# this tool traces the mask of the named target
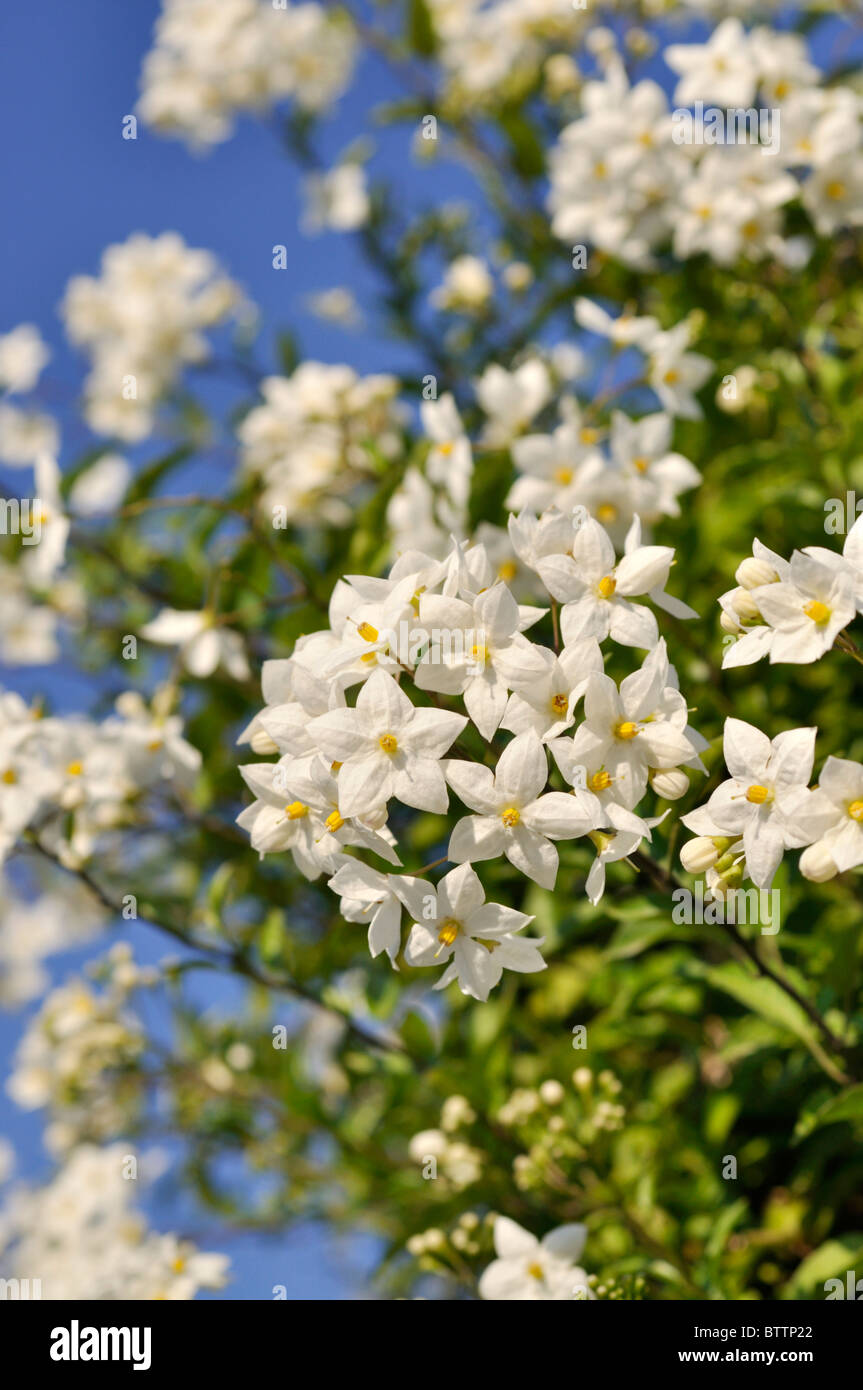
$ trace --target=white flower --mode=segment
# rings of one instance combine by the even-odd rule
[[[308,175],[305,181],[306,208],[302,224],[304,232],[311,235],[323,230],[350,231],[360,228],[368,221],[370,206],[364,166],[355,162],[345,162],[323,174]]]
[[[0,402],[0,460],[12,466],[25,466],[33,463],[41,455],[57,456],[60,440],[57,425],[51,417],[41,412],[22,410],[5,402]]]
[[[494,1243],[498,1258],[487,1267],[479,1280],[479,1292],[482,1299],[496,1301],[572,1301],[590,1297],[586,1272],[576,1264],[583,1250],[587,1234],[585,1225],[573,1223],[557,1227],[540,1241],[509,1218],[498,1216],[494,1228]]]
[[[457,822],[449,842],[448,857],[454,862],[479,861],[505,855],[515,867],[545,888],[553,888],[558,868],[558,853],[552,840],[580,838],[600,823],[599,807],[594,795],[576,788],[573,793],[544,792],[548,777],[547,754],[533,729],[516,736],[500,756],[494,774],[484,765],[449,759],[445,765],[447,781],[463,803],[477,813]]]
[[[672,415],[690,419],[701,419],[702,410],[694,394],[705,382],[713,370],[713,365],[706,356],[686,351],[690,340],[689,324],[682,322],[671,329],[656,336],[651,343],[649,381],[657,395],[663,408]]]
[[[408,906],[415,919],[405,951],[405,961],[413,967],[427,967],[451,961],[434,988],[442,989],[455,980],[463,993],[483,1002],[500,979],[504,969],[530,974],[546,967],[539,950],[543,939],[520,939],[516,934],[534,919],[511,908],[494,903],[486,903],[482,884],[470,864],[466,863],[449,872],[434,889],[418,882],[409,897]]]
[[[0,337],[0,386],[10,394],[29,392],[35,387],[42,369],[50,358],[50,351],[43,341],[37,328],[33,324],[24,323]]]
[[[542,610],[527,610],[527,620],[506,585],[499,583],[476,596],[471,603],[447,595],[423,594],[420,601],[420,621],[424,628],[449,638],[449,652],[443,644],[432,646],[416,668],[415,678],[418,688],[446,694],[462,694],[467,711],[484,738],[491,739],[506,710],[508,692],[519,677],[526,679],[542,674],[543,662],[538,650],[519,631],[526,621],[536,621]]]
[[[650,594],[663,588],[669,574],[674,552],[671,547],[630,545],[634,532],[627,539],[627,554],[616,564],[613,545],[601,524],[592,517],[576,528],[570,554],[552,554],[538,560],[537,570],[552,596],[564,604],[561,614],[561,630],[565,644],[570,645],[589,635],[602,642],[608,636],[622,645],[652,648],[659,638],[656,619],[650,610],[629,601],[631,597]]]
[[[223,626],[219,626],[215,615],[211,610],[183,611],[166,608],[140,630],[143,637],[158,644],[178,647],[181,661],[188,671],[199,680],[211,675],[221,665],[234,680],[246,680],[250,672],[240,635]]]
[[[547,367],[537,358],[530,358],[511,372],[497,364],[490,364],[476,383],[476,396],[481,407],[489,418],[483,437],[487,444],[497,446],[505,445],[526,428],[551,398],[552,386]]]
[[[636,317],[623,310],[615,318],[594,301],[580,296],[575,302],[574,315],[579,325],[589,331],[606,338],[618,349],[635,345],[648,352],[652,342],[660,330],[657,319],[649,316]]]
[[[602,671],[603,663],[601,649],[595,639],[588,637],[573,645],[565,647],[558,657],[546,648],[536,649],[541,653],[544,669],[539,675],[532,670],[512,677],[514,692],[509,699],[500,727],[516,734],[533,729],[545,743],[562,734],[574,721],[576,704],[584,693],[591,671]]]
[[[815,728],[802,728],[785,731],[772,740],[749,724],[736,719],[726,719],[724,734],[724,758],[731,776],[714,791],[704,810],[717,829],[735,838],[742,838],[749,873],[757,888],[769,888],[786,848],[799,848],[809,843],[812,838],[803,827],[812,796],[808,789],[814,758]],[[693,820],[696,812],[681,818],[687,827],[703,834],[700,824]]]
[[[386,875],[375,870],[355,858],[341,866],[328,883],[328,887],[341,897],[340,912],[347,921],[368,924],[368,940],[370,952],[373,958],[385,951],[394,967],[401,945],[401,923],[402,905],[414,900],[417,892],[428,891],[428,886],[419,879],[408,876]]]
[[[803,875],[822,881],[838,872],[844,872],[863,863],[863,766],[858,762],[830,756],[826,761],[820,775],[818,785],[805,812],[798,814],[798,822],[815,842],[801,855],[800,866]],[[816,867],[816,856],[821,861],[820,873]],[[832,873],[826,871],[832,864]]]
[[[132,470],[127,460],[117,453],[106,453],[99,458],[77,478],[70,491],[69,502],[72,510],[82,516],[111,515],[122,501],[132,476]]]
[[[572,763],[600,768],[587,786],[598,795],[603,789],[603,770],[616,790],[612,799],[632,807],[645,792],[650,770],[666,770],[696,761],[700,747],[687,730],[685,700],[670,684],[665,642],[661,639],[639,669],[625,678],[618,689],[611,677],[599,672],[590,673],[585,695],[585,719],[574,735],[571,752]],[[622,821],[618,816],[610,821],[617,829],[637,829],[631,818]]]
[[[339,777],[340,801],[344,817],[360,815],[395,797],[411,807],[443,814],[448,806],[447,788],[439,760],[467,723],[467,718],[444,710],[415,708],[391,676],[382,670],[375,670],[361,689],[355,708],[336,709],[311,721],[306,730],[330,761],[342,762]]]
[[[442,285],[431,294],[431,302],[437,309],[474,313],[483,309],[493,297],[494,283],[486,263],[477,257],[470,255],[462,255],[449,262]]]
[[[769,649],[770,662],[808,663],[818,659],[831,648],[837,635],[855,617],[854,582],[848,571],[823,564],[811,555],[794,551],[786,578],[751,590],[751,600],[774,634]]]
[[[39,533],[38,545],[24,551],[22,564],[26,578],[37,587],[46,587],[64,563],[67,539],[70,531],[70,522],[64,514],[60,488],[61,475],[55,459],[48,455],[41,455],[35,461],[34,478],[36,495],[34,506],[38,507]]]
[[[726,18],[714,31],[706,44],[672,44],[665,49],[664,58],[670,68],[681,76],[674,93],[674,100],[680,105],[692,105],[697,99],[727,107],[749,107],[755,95],[758,81],[758,66],[746,32],[738,18]]]

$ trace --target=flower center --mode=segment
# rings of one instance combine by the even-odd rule
[[[674,385],[680,380],[680,373],[675,369],[669,369],[664,373],[663,380],[666,385]]]
[[[632,460],[633,466],[639,473],[645,473],[649,467],[649,463],[648,459],[642,456],[638,456]]]
[[[825,190],[826,196],[832,200],[840,200],[845,196],[846,190],[845,184],[838,180],[833,180],[827,184]]]
[[[614,594],[616,590],[616,580],[613,575],[607,575],[599,580],[597,587],[597,591],[600,597],[604,599],[610,599]]]
[[[508,583],[512,581],[516,576],[517,572],[517,567],[514,561],[505,561],[500,566],[498,572],[498,578],[502,581]]]
[[[446,947],[452,946],[458,936],[460,929],[460,925],[458,921],[452,918],[447,918],[442,923],[438,935],[438,939],[441,944]]]
[[[76,760],[69,763],[66,767],[66,771],[67,775],[76,777],[81,775],[83,771],[83,766],[81,762]]]
[[[617,507],[607,502],[600,505],[597,509],[597,518],[601,523],[612,522],[617,519],[618,513]]]
[[[14,785],[17,781],[17,775],[14,769],[10,768],[5,770],[0,778],[5,785]]]
[[[620,721],[614,726],[613,731],[615,737],[625,741],[629,741],[635,738],[639,732],[639,728],[637,724],[631,721]]]
[[[501,820],[505,827],[510,828],[517,826],[520,821],[520,813],[518,809],[513,806],[504,809],[501,815]]]
[[[380,747],[386,754],[391,755],[397,751],[398,747],[398,742],[394,735],[388,733],[381,736],[378,741]]]
[[[327,816],[325,823],[328,830],[333,833],[342,827],[345,821],[336,809]]]
[[[863,800],[856,800],[848,805],[848,815],[857,822],[863,820]]]
[[[342,763],[337,761],[333,761],[330,768],[331,772],[335,774],[341,769]]]
[[[471,648],[471,657],[474,662],[484,664],[488,661],[489,653],[487,645],[482,643],[474,643]]]
[[[766,786],[759,784],[751,784],[746,791],[746,800],[753,804],[760,805],[765,803],[771,796],[770,790]]]
[[[817,625],[825,625],[831,616],[831,609],[821,601],[813,600],[804,605],[804,613]]]
[[[573,475],[573,471],[569,468],[562,467],[555,470],[554,475],[554,481],[560,485],[565,486],[572,482]]]
[[[551,698],[550,704],[553,712],[557,714],[562,715],[566,713],[568,706],[568,695],[564,693],[556,693]]]
[[[293,821],[304,818],[308,813],[308,806],[300,801],[295,801],[285,807],[285,813],[288,819]]]
[[[527,1274],[538,1281],[542,1281],[544,1277],[544,1273],[541,1265],[537,1262],[533,1262],[527,1266]]]
[[[377,629],[369,623],[364,621],[359,624],[357,628],[358,635],[365,641],[369,643],[375,642],[379,638],[379,633]]]
[[[604,769],[600,769],[592,775],[589,781],[589,789],[594,792],[599,792],[608,789],[612,783],[612,778],[608,772]]]
[[[595,429],[591,427],[583,427],[580,431],[580,441],[587,446],[595,443],[599,440],[599,432]]]

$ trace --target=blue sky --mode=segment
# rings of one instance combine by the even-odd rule
[[[123,117],[135,109],[140,61],[149,47],[158,0],[41,0],[4,7],[0,48],[0,91],[6,104],[6,139],[0,147],[0,184],[7,195],[0,225],[0,256],[5,273],[1,332],[24,320],[36,323],[55,351],[39,394],[41,403],[58,416],[64,431],[63,463],[67,464],[91,441],[73,412],[83,363],[65,344],[56,311],[70,275],[97,272],[102,249],[137,232],[179,231],[190,245],[210,248],[262,311],[261,360],[268,366],[273,333],[279,327],[299,328],[304,354],[373,371],[406,366],[405,352],[376,334],[373,318],[365,332],[346,333],[318,321],[304,308],[307,294],[337,285],[351,285],[361,302],[368,304],[375,282],[349,237],[304,238],[297,230],[301,206],[296,170],[280,152],[272,124],[243,119],[234,138],[205,155],[194,155],[179,141],[157,138],[140,125],[136,141],[122,139]],[[220,1232],[190,1213],[189,1224],[206,1248],[224,1248],[234,1260],[234,1278],[227,1297],[270,1297],[273,1284],[286,1284],[289,1297],[337,1298],[368,1295],[363,1275],[372,1265],[373,1243],[359,1240],[340,1250],[319,1231],[304,1229],[270,1241],[247,1236],[220,1242]],[[378,153],[373,168],[386,170],[409,196],[428,201],[466,196],[471,186],[465,174],[435,164],[421,169],[408,160],[409,133],[400,129],[375,133]],[[377,58],[365,58],[359,80],[322,131],[321,152],[333,160],[363,129],[369,102],[400,95]],[[69,678],[69,671],[0,671],[0,684],[29,693],[46,689],[61,708],[83,708],[87,684]],[[45,1169],[38,1117],[22,1115],[0,1091],[0,1128],[12,1138],[29,1173]],[[23,1018],[0,1015],[0,1050],[6,1057],[18,1038]],[[136,948],[144,960],[159,959],[164,944],[143,926],[136,935]],[[161,1200],[149,1205],[156,1223],[169,1227],[177,1212]],[[81,954],[56,958],[55,978],[61,978],[82,960]],[[272,247],[287,245],[289,270],[273,270]],[[210,999],[218,1007],[230,1006],[229,986]],[[826,39],[816,46],[819,58],[827,52]]]

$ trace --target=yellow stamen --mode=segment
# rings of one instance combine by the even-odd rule
[[[580,441],[586,445],[594,444],[599,440],[599,431],[591,427],[583,427],[580,431]]]
[[[5,785],[13,785],[17,783],[17,775],[14,769],[9,768],[5,770],[0,778]]]
[[[848,815],[857,822],[863,820],[863,800],[856,800],[848,805]]]
[[[674,385],[680,380],[679,372],[675,369],[670,369],[664,373],[663,380],[666,385]]]
[[[332,773],[338,773],[342,766],[342,763],[338,761],[332,761],[330,769]]]
[[[441,925],[438,935],[438,939],[441,944],[446,947],[453,945],[459,933],[460,925],[455,919],[447,918]]]
[[[845,197],[846,191],[846,186],[841,180],[832,180],[826,185],[825,192],[827,197],[832,200],[839,200]]]
[[[613,780],[609,773],[604,769],[600,769],[592,775],[589,781],[589,789],[594,792],[598,792],[603,791],[609,788]]]
[[[562,467],[555,470],[554,475],[554,481],[560,485],[565,486],[572,482],[573,474],[572,469]]]
[[[186,1269],[186,1262],[183,1257],[177,1256],[172,1262],[171,1269],[176,1274],[180,1274]]]
[[[760,784],[751,784],[747,790],[746,795],[746,800],[753,804],[760,805],[765,803],[770,797],[770,792],[768,788]]]
[[[80,776],[83,771],[83,764],[79,761],[72,761],[67,765],[66,770],[67,775],[72,776]]]
[[[147,745],[147,751],[152,752],[160,751],[163,747],[163,740],[157,738],[150,741]]]
[[[607,575],[600,579],[597,585],[597,591],[600,597],[604,599],[610,599],[614,594],[616,590],[616,579],[611,575]]]
[[[512,828],[518,825],[520,821],[520,811],[516,808],[512,806],[505,809],[501,814],[501,819],[505,827]]]
[[[564,693],[557,693],[552,696],[550,703],[552,711],[558,715],[562,715],[566,713],[568,706],[568,695]]]
[[[391,734],[383,734],[378,740],[380,748],[386,753],[390,755],[394,754],[398,748],[398,743],[396,738]]]
[[[343,826],[344,820],[338,811],[333,811],[326,819],[325,823],[329,831],[333,833]]]
[[[379,634],[378,630],[373,626],[367,622],[363,622],[358,625],[357,630],[359,636],[365,641],[370,643],[377,641]]]
[[[489,654],[487,645],[483,644],[474,644],[471,648],[471,657],[474,662],[485,664],[488,660]]]
[[[517,572],[517,564],[513,561],[505,561],[500,566],[498,572],[498,578],[502,581],[508,583],[512,581],[516,576]]]
[[[296,801],[285,807],[286,816],[290,820],[295,820],[303,818],[308,814],[308,806],[300,801]]]
[[[646,472],[649,466],[649,460],[641,455],[632,460],[634,468],[640,473]]]
[[[446,441],[437,445],[438,452],[447,457],[451,455],[454,449],[454,441]]]
[[[617,507],[610,503],[603,503],[597,509],[597,518],[601,523],[611,522],[617,519],[618,513]]]
[[[613,732],[616,738],[626,741],[634,739],[640,731],[638,725],[631,721],[620,721],[614,727]]]
[[[827,623],[831,616],[831,609],[825,604],[818,600],[812,600],[804,606],[804,613],[817,625],[823,625]]]
[[[539,1281],[542,1281],[544,1277],[544,1273],[541,1266],[538,1262],[534,1262],[527,1266],[527,1272],[530,1276]]]

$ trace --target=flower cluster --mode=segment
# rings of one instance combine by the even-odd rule
[[[386,579],[353,575],[338,583],[331,599],[329,629],[298,639],[292,658],[264,664],[265,707],[241,736],[257,753],[278,753],[278,761],[246,765],[241,771],[256,800],[238,818],[261,855],[287,849],[307,878],[326,874],[348,920],[368,922],[371,953],[399,957],[403,909],[413,923],[403,958],[411,966],[445,965],[437,988],[457,980],[463,992],[484,1000],[505,969],[531,972],[544,968],[539,942],[521,936],[531,918],[512,908],[488,901],[473,864],[505,858],[521,874],[548,890],[554,887],[560,860],[556,842],[588,837],[598,852],[586,886],[594,902],[603,893],[606,863],[630,855],[656,824],[636,811],[650,783],[661,798],[676,799],[688,790],[687,768],[699,768],[704,741],[688,725],[687,708],[651,610],[639,598],[690,616],[692,611],[664,591],[674,556],[671,547],[642,545],[636,518],[619,559],[602,524],[582,512],[572,517],[554,510],[511,518],[513,544],[539,591],[560,605],[558,651],[524,636],[548,610],[520,603],[495,575],[484,545],[455,545],[443,561],[412,550],[400,556]],[[402,866],[390,824],[394,804],[444,816],[452,791],[466,810],[451,829],[444,860],[456,865],[433,887],[423,875],[388,872],[347,852],[365,850],[383,865]],[[653,649],[640,667],[618,685],[604,673],[600,642]],[[549,751],[556,768],[550,790]],[[501,748],[502,731],[514,736]]]
[[[351,496],[358,482],[372,473],[376,456],[392,461],[402,448],[403,413],[396,399],[399,388],[398,379],[388,374],[360,376],[351,367],[306,361],[289,377],[268,377],[261,386],[264,403],[253,408],[238,427],[244,468],[262,479],[262,506],[273,510],[273,522],[282,525],[312,512],[332,521],[345,522],[351,516]]]
[[[720,596],[722,629],[737,638],[724,652],[723,667],[748,666],[766,655],[772,663],[807,664],[819,659],[832,648],[848,624],[863,610],[863,516],[849,530],[841,555],[824,547],[812,546],[794,552],[789,562],[754,540],[752,557],[743,560],[735,573],[738,587]]]
[[[70,866],[80,866],[92,856],[101,834],[127,822],[132,801],[145,789],[169,782],[179,789],[192,785],[200,765],[200,753],[182,738],[182,720],[164,707],[169,694],[157,695],[151,708],[136,693],[128,692],[117,699],[116,712],[101,722],[75,717],[43,717],[39,706],[29,707],[20,697],[10,692],[0,695],[0,860],[5,857],[24,833],[37,835],[41,844]]]
[[[184,138],[195,146],[213,145],[230,137],[236,113],[259,113],[289,99],[304,111],[319,112],[331,106],[348,85],[354,64],[355,42],[352,26],[345,15],[333,16],[319,3],[266,3],[262,0],[222,0],[215,6],[207,0],[163,0],[162,12],[156,25],[155,44],[144,61],[139,112],[144,122],[163,132]]]
[[[745,31],[739,19],[725,18],[705,44],[670,44],[664,58],[679,79],[673,96],[679,110],[672,112],[661,85],[650,79],[630,85],[622,62],[614,50],[604,52],[602,76],[583,85],[580,117],[566,127],[551,154],[551,207],[554,233],[568,243],[586,241],[629,264],[647,268],[669,242],[680,260],[703,252],[721,265],[770,257],[793,268],[806,263],[812,247],[808,239],[785,234],[784,208],[800,198],[820,235],[863,223],[863,158],[860,96],[850,87],[824,85],[801,37],[764,28]],[[695,117],[684,108],[701,102]]]
[[[85,417],[94,431],[137,443],[152,431],[157,404],[187,364],[202,363],[210,353],[205,331],[238,314],[243,304],[240,288],[220,272],[215,258],[206,251],[189,248],[177,233],[166,233],[154,238],[139,233],[103,252],[100,278],[74,276],[68,284],[62,309],[69,339],[86,350],[92,361],[85,387]]]
[[[4,397],[0,404],[0,460],[14,467],[29,465],[40,455],[56,453],[60,436],[55,421],[43,412],[11,404],[5,397],[30,393],[35,389],[42,371],[50,357],[50,352],[34,325],[23,323],[0,337],[0,393]]]
[[[225,1255],[200,1252],[189,1240],[151,1230],[132,1202],[136,1183],[129,1163],[136,1160],[120,1143],[101,1148],[87,1143],[76,1148],[52,1180],[43,1187],[17,1186],[9,1188],[0,1211],[0,1265],[4,1278],[32,1279],[37,1270],[41,1297],[52,1300],[190,1300],[200,1288],[219,1289],[226,1283],[228,1260]],[[147,1166],[157,1167],[155,1157]]]
[[[786,730],[773,739],[741,720],[727,719],[724,734],[724,757],[730,776],[714,792],[706,804],[681,818],[696,835],[681,851],[681,861],[690,872],[707,872],[707,888],[714,897],[724,897],[748,876],[758,888],[769,889],[786,849],[803,848],[799,868],[806,878],[822,882],[863,862],[863,766],[856,762],[831,756],[824,763],[817,786],[810,788],[815,752],[816,728]]]

